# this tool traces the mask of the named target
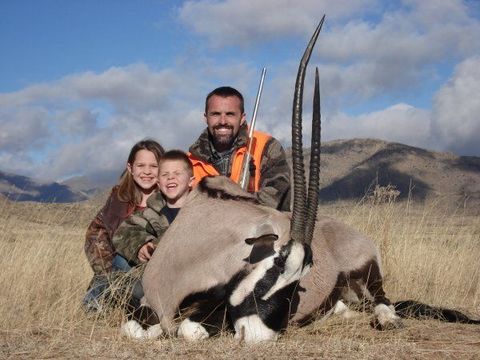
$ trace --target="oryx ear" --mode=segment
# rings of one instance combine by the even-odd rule
[[[248,238],[244,241],[249,245],[255,245],[261,243],[272,243],[278,239],[278,235],[274,234],[266,234],[258,237],[250,238]]]
[[[278,240],[278,235],[274,234],[266,234],[255,238],[249,238],[244,241],[249,245],[253,245],[252,251],[248,257],[242,260],[251,264],[255,264],[272,255],[275,253],[274,248],[274,241]]]

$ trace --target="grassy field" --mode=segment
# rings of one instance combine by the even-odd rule
[[[56,204],[18,203],[0,200],[0,359],[61,358],[173,358],[212,359],[235,358],[256,359],[327,358],[368,359],[421,359],[452,358],[471,359],[480,358],[480,327],[473,325],[447,324],[432,320],[406,320],[404,329],[382,332],[370,328],[368,315],[360,314],[357,318],[348,321],[333,317],[325,321],[318,321],[304,328],[290,328],[278,342],[252,346],[236,342],[231,334],[223,334],[219,337],[196,343],[168,338],[155,341],[139,342],[120,337],[119,330],[122,314],[114,311],[107,318],[85,313],[79,304],[92,274],[83,252],[84,233],[88,224],[98,210],[99,203]],[[455,308],[475,317],[480,315],[480,218],[476,208],[447,205],[439,200],[420,205],[410,202],[394,202],[380,203],[367,200],[362,203],[338,203],[319,207],[322,214],[337,217],[372,237],[380,248],[383,259],[386,292],[391,300],[414,299],[435,305]]]

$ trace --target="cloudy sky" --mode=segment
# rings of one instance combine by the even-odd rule
[[[306,85],[304,118],[309,120],[314,67],[319,66],[322,97],[323,139],[378,138],[434,150],[454,152],[461,155],[480,155],[480,0],[410,0],[394,1],[372,0],[174,0],[115,1],[8,0],[0,2],[0,170],[47,180],[63,180],[73,176],[87,175],[99,183],[114,181],[123,167],[130,148],[137,141],[147,137],[154,137],[167,148],[187,149],[204,127],[203,110],[205,95],[216,86],[231,85],[245,94],[247,116],[250,120],[262,66],[268,70],[257,120],[258,128],[270,132],[289,147],[292,95],[298,62],[311,34],[325,12],[326,21],[310,63]]]

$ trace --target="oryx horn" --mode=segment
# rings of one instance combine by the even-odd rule
[[[306,204],[306,186],[304,165],[303,158],[302,129],[302,118],[303,92],[305,76],[305,71],[315,44],[324,22],[325,16],[324,15],[311,38],[304,53],[300,63],[297,75],[293,102],[292,119],[292,154],[293,172],[294,194],[290,234],[293,240],[301,242],[305,242],[305,234],[307,219]],[[314,143],[313,132],[312,134],[312,146]],[[314,111],[320,111],[318,106]],[[319,163],[319,155],[317,160]],[[317,186],[317,194],[318,192],[318,184]]]

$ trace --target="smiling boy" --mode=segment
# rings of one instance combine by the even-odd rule
[[[159,171],[158,184],[160,192],[154,195],[149,199],[147,208],[143,211],[141,215],[133,214],[120,225],[113,237],[113,243],[118,254],[130,261],[137,264],[146,262],[150,259],[157,244],[169,225],[175,218],[183,205],[192,187],[194,181],[192,165],[188,157],[183,151],[177,150],[170,150],[163,155],[159,162]]]

